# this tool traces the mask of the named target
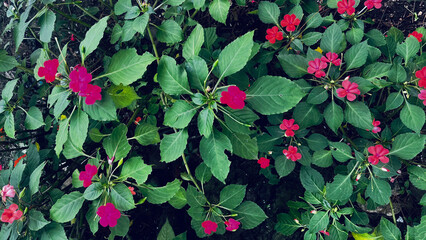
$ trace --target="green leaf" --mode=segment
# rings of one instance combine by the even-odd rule
[[[127,12],[128,11],[132,8],[131,0],[118,0],[116,4],[114,6],[114,14],[118,16],[122,14]]]
[[[353,187],[351,183],[351,175],[349,175],[345,176],[339,174],[334,177],[334,181],[331,183],[327,183],[326,189],[327,189],[326,195],[328,199],[333,200],[337,200],[344,201],[348,199],[352,195],[353,191]]]
[[[328,93],[326,89],[322,87],[316,87],[318,88],[314,88],[309,94],[307,99],[307,103],[311,104],[316,105],[320,104],[327,100],[328,96]]]
[[[179,191],[168,201],[170,205],[177,209],[181,209],[186,206],[187,202],[186,196],[186,192],[184,188],[182,187],[180,187]]]
[[[388,76],[390,81],[399,83],[404,82],[407,80],[407,74],[404,68],[404,67],[399,64],[396,64],[394,63],[388,74]]]
[[[2,98],[6,103],[10,101],[12,99],[13,95],[13,91],[17,83],[18,79],[14,79],[16,80],[11,80],[7,82],[2,91]]]
[[[143,195],[147,197],[147,201],[153,204],[161,204],[166,202],[170,200],[177,193],[180,188],[181,182],[177,179],[176,179],[172,182],[170,182],[165,185],[167,186],[159,187],[153,187],[149,185],[147,186],[150,188],[139,188],[141,191]],[[188,202],[189,204],[189,200],[188,198]]]
[[[158,74],[157,79],[160,85],[164,92],[171,95],[190,94],[192,95],[192,92],[190,90],[187,75],[185,70],[181,66],[177,66],[175,60],[167,55],[163,55],[159,63],[158,68]]]
[[[351,151],[352,153],[352,151],[350,147],[346,144],[342,142],[330,142],[330,147],[332,151],[332,154],[335,159],[340,162],[345,162],[348,160],[353,158]]]
[[[368,44],[372,46],[377,47],[385,45],[386,43],[385,37],[383,35],[378,29],[373,29],[371,30],[364,35],[368,38]]]
[[[86,214],[85,213],[85,217],[89,225],[89,227],[92,233],[95,234],[98,230],[99,226],[99,222],[100,218],[96,213],[99,206],[98,205],[100,200],[96,200],[98,201],[93,201],[92,204],[89,205],[89,208]]]
[[[120,183],[111,188],[110,194],[112,202],[117,209],[121,211],[126,211],[135,208],[135,204],[134,201],[133,196],[128,188],[125,184],[121,183]]]
[[[132,24],[133,30],[139,33],[143,36],[149,20],[149,15],[148,13],[144,13],[143,15],[138,17],[134,20]]]
[[[45,162],[41,164],[31,173],[30,178],[29,186],[31,194],[31,196],[37,192],[39,191],[40,178],[44,167],[46,164],[46,162]]]
[[[104,191],[104,188],[100,182],[97,182],[93,183],[88,187],[85,190],[83,196],[86,200],[88,200],[92,201],[96,199],[100,196],[101,196]]]
[[[214,111],[209,108],[205,108],[199,113],[197,121],[197,124],[200,135],[204,135],[207,139],[209,137],[211,133],[213,128],[214,118]]]
[[[180,157],[183,153],[186,147],[188,138],[188,132],[185,128],[180,131],[172,134],[167,135],[165,134],[160,144],[160,149],[161,161],[164,162],[168,163],[174,161]]]
[[[231,162],[229,161],[227,155],[223,152],[226,150],[232,151],[232,146],[231,142],[227,137],[227,136],[215,129],[214,129],[208,138],[203,137],[200,143],[200,148],[199,146],[201,156],[205,164],[210,168],[213,175],[220,181],[224,182],[229,172]]]
[[[140,99],[140,98],[135,91],[133,87],[129,86],[123,86],[121,83],[119,86],[113,85],[110,86],[107,91],[113,100],[116,107],[119,108],[123,108],[127,107],[132,104],[134,100]]]
[[[382,217],[380,223],[380,231],[385,239],[388,240],[394,239],[395,240],[400,240],[401,238],[401,233],[397,226],[396,226],[388,220],[387,219]]]
[[[219,205],[229,209],[233,209],[239,206],[243,200],[245,196],[246,192],[246,185],[243,185],[231,184],[226,186],[221,190],[220,195],[220,200]]]
[[[326,137],[320,134],[316,133],[310,135],[306,140],[310,149],[314,150],[312,151],[317,151],[322,150],[328,146],[329,145],[328,140]]]
[[[115,128],[114,129],[110,136],[104,139],[103,142],[103,146],[109,158],[112,159],[114,156],[114,161],[118,161],[123,158],[125,158],[131,149],[131,145],[128,143],[127,136],[127,132],[128,130],[125,124],[121,124]]]
[[[324,117],[327,124],[333,132],[337,133],[338,128],[340,127],[344,119],[343,112],[342,108],[333,101],[325,108],[324,113]]]
[[[322,18],[320,13],[319,12],[315,12],[306,17],[306,29],[311,28],[315,28],[319,27],[322,23],[323,22],[323,18]]]
[[[317,166],[325,168],[331,166],[333,162],[332,157],[332,152],[328,150],[318,150],[320,151],[315,151],[313,155],[313,159],[312,163]]]
[[[323,34],[318,32],[310,32],[308,33],[303,35],[301,40],[305,45],[310,46],[314,45],[315,44],[322,38]],[[306,74],[307,74],[307,64],[308,62],[306,60],[302,63],[301,61],[299,62],[304,65],[299,65],[297,67],[299,72]],[[291,73],[291,68],[287,68],[287,71],[284,69],[286,72],[287,74],[287,72]],[[290,54],[287,56],[300,56],[298,55],[294,55]],[[301,67],[304,66],[305,66],[306,64],[306,68]],[[295,64],[293,63],[291,64],[295,66]],[[284,65],[281,63],[283,67],[284,68]],[[279,58],[281,54],[277,57]],[[300,59],[304,58],[303,56],[302,58],[298,58]],[[291,76],[290,73],[289,76]]]
[[[135,48],[130,48],[128,49],[121,50],[115,54],[113,56],[109,65],[107,73],[103,76],[107,76],[116,86],[122,84],[126,86],[134,82],[138,79],[142,77],[146,70],[148,65],[149,65],[156,59],[153,55],[146,51],[142,56],[138,55]]]
[[[88,130],[89,120],[88,115],[80,109],[78,109],[72,116],[69,123],[70,125],[69,132],[69,136],[72,142],[77,148],[81,149],[86,139]]]
[[[0,53],[0,72],[5,72],[10,70],[19,65],[20,64],[16,61],[15,57],[6,55],[6,51],[1,50]],[[15,81],[17,80],[12,80]]]
[[[198,55],[204,42],[204,30],[202,26],[198,24],[196,26],[186,41],[183,47],[182,54],[183,57],[187,60],[188,60]]]
[[[346,32],[346,38],[349,43],[353,45],[360,43],[364,35],[364,31],[362,29],[358,28],[351,28],[350,30]]]
[[[33,106],[26,112],[25,127],[26,129],[30,130],[34,130],[39,128],[45,124],[43,120],[43,116],[41,112],[37,107]]]
[[[261,1],[258,6],[258,14],[259,18],[263,23],[268,24],[273,24],[278,25],[278,19],[280,14],[280,10],[277,4],[275,3],[265,1]]]
[[[31,21],[25,21],[27,20],[33,5],[33,2],[29,2],[26,7],[24,12],[19,16],[19,22],[13,29],[13,37],[15,44],[15,52],[18,52],[19,48],[19,47],[24,39],[27,28]]]
[[[246,159],[257,160],[258,158],[258,151],[257,140],[255,137],[253,138],[246,134],[236,132],[234,133],[228,133],[230,132],[226,133],[231,142],[233,150],[232,152],[236,155]]]
[[[402,104],[404,99],[402,95],[398,92],[394,92],[388,95],[386,102],[386,111],[392,110],[398,108]]]
[[[400,113],[400,117],[403,124],[412,130],[419,134],[422,129],[424,124],[425,124],[426,118],[425,113],[423,109],[415,105],[409,104],[411,103],[406,102],[405,106],[403,108]]]
[[[39,19],[40,30],[39,32],[40,36],[40,40],[45,43],[49,43],[51,39],[53,30],[54,30],[54,27],[56,19],[56,14],[53,12],[49,10],[48,9]]]
[[[59,122],[59,129],[56,135],[56,139],[55,141],[56,145],[54,149],[57,156],[60,154],[63,148],[64,143],[68,140],[68,126],[70,119],[71,118],[67,118]]]
[[[68,239],[66,235],[65,231],[62,225],[55,222],[52,222],[43,228],[42,231],[40,239],[43,240],[66,240]]]
[[[37,231],[41,229],[45,226],[51,222],[45,219],[43,214],[39,211],[33,209],[29,211],[28,218],[28,225],[29,229],[33,231]]]
[[[112,31],[110,42],[111,44],[115,44],[120,38],[123,33],[122,27],[117,23],[114,27]]]
[[[346,104],[345,114],[345,118],[347,122],[356,127],[360,128],[364,130],[366,129],[371,130],[373,126],[372,124],[372,120],[371,113],[368,107],[362,102],[351,102],[347,101]]]
[[[192,3],[193,1],[194,8],[198,10],[202,7],[204,6],[205,2],[205,0],[193,0]]]
[[[160,138],[158,130],[158,128],[148,123],[140,123],[136,128],[135,132],[135,136],[133,138],[137,140],[141,145],[145,146],[158,143],[160,142]]]
[[[327,212],[320,211],[313,215],[309,222],[308,228],[309,226],[309,232],[314,233],[316,233],[322,230],[326,229],[329,223],[329,217],[327,213]]]
[[[50,216],[52,220],[59,223],[63,223],[71,221],[77,214],[82,206],[84,201],[83,194],[77,191],[75,191],[68,194],[66,194],[56,201],[56,203],[51,207],[50,212]]]
[[[127,160],[126,160],[124,164],[119,178],[125,180],[130,177],[136,180],[137,184],[143,184],[147,179],[149,175],[152,171],[152,167],[149,165],[145,164],[141,157],[133,157]]]
[[[175,236],[173,229],[169,222],[167,218],[166,217],[166,221],[160,230],[160,231],[157,237],[157,240],[170,240],[174,238]]]
[[[214,0],[210,3],[209,8],[209,12],[210,14],[215,20],[224,24],[226,23],[227,16],[231,5],[229,1],[227,0]]]
[[[275,159],[275,167],[278,174],[280,178],[284,177],[290,174],[294,169],[296,164],[295,162],[288,159],[283,155],[281,155],[273,159]]]
[[[249,89],[246,93],[247,97],[246,101],[251,108],[260,113],[265,115],[269,115],[286,112],[295,106],[303,98],[305,94],[299,86],[293,82],[287,79],[282,77],[272,76],[263,76],[255,81],[255,82]]]
[[[205,60],[200,57],[196,56],[192,57],[192,58],[185,62],[185,68],[187,72],[189,81],[191,88],[196,89],[203,91],[204,87],[204,81],[207,79],[208,75],[208,68],[206,63]]]
[[[410,181],[415,187],[421,190],[426,190],[426,169],[416,166],[411,166],[407,168],[409,169],[408,170]]]
[[[286,213],[281,213],[277,215],[277,223],[274,228],[276,231],[284,235],[285,236],[290,236],[302,226],[300,225],[295,222],[293,217]]]
[[[121,215],[121,216],[117,221],[117,225],[114,227],[109,227],[111,232],[110,239],[112,235],[114,239],[115,236],[125,237],[127,234],[129,230],[130,226],[130,220],[127,216],[123,215]]]
[[[107,22],[110,16],[106,16],[101,19],[95,24],[87,31],[84,39],[80,44],[79,49],[82,56],[82,59],[84,59],[97,48],[99,44],[101,39],[103,38],[104,32],[107,26]]]
[[[185,101],[181,100],[177,100],[173,105],[165,114],[163,123],[164,125],[180,129],[187,127],[190,122],[195,114],[197,113],[197,108],[198,110],[199,106],[193,106]]]
[[[219,60],[218,65],[220,73],[220,79],[231,75],[239,71],[245,66],[251,55],[251,50],[253,46],[253,37],[254,31],[251,31],[233,41],[224,48],[219,55],[218,60]],[[213,1],[226,1],[229,5],[229,1],[225,0],[215,0]]]
[[[136,32],[133,28],[133,21],[124,21],[124,24],[122,28],[121,35],[122,42],[126,42],[132,40]]]
[[[358,68],[364,65],[366,62],[368,54],[368,45],[366,41],[362,42],[353,46],[345,52],[344,58],[346,65],[346,71],[353,69]]]
[[[208,166],[203,162],[195,169],[195,175],[198,180],[203,184],[207,182],[211,179],[212,174]]]
[[[340,28],[335,22],[331,26],[326,29],[321,40],[320,44],[320,48],[325,52],[331,52],[339,54],[341,52],[342,44],[344,41],[342,30]]]
[[[380,205],[384,205],[388,204],[391,196],[391,188],[388,182],[384,181],[385,180],[377,179],[371,176],[370,182],[366,189],[365,194],[366,197],[370,197],[373,201]]]
[[[181,28],[178,23],[172,20],[165,20],[158,28],[157,35],[157,39],[161,42],[167,43],[170,44],[177,43],[183,40],[183,33]]]
[[[302,56],[298,55],[288,54],[279,54],[277,58],[278,58],[282,67],[286,74],[293,78],[298,78],[302,77],[307,74],[308,74],[307,70],[308,66],[308,62],[306,58]]]
[[[245,201],[235,209],[235,211],[241,219],[240,221],[243,229],[252,229],[254,228],[263,222],[267,217],[264,212],[256,203],[249,201]]]
[[[385,76],[387,76],[392,65],[387,63],[377,62],[376,62],[365,67],[363,71],[362,76],[363,77],[367,80],[372,81],[376,79],[379,79]]]
[[[418,41],[414,36],[409,36],[404,43],[398,45],[396,49],[396,53],[400,56],[404,58],[405,64],[409,61],[408,60],[416,55],[420,48],[420,45]]]
[[[300,102],[295,108],[293,112],[293,117],[301,129],[317,125],[321,123],[323,119],[323,118],[316,106],[314,105],[309,104],[305,102]]]
[[[103,93],[102,95],[102,99],[101,101],[97,101],[93,104],[91,105],[83,104],[83,108],[86,113],[94,120],[101,121],[112,121],[117,119],[116,110],[115,104],[114,103],[112,99],[109,95],[110,94]]]
[[[185,0],[167,0],[164,2],[168,2],[166,3],[173,6],[178,6],[182,4]]]
[[[189,185],[188,184],[186,194],[187,192],[187,201],[189,206],[194,207],[194,208],[203,206],[206,202],[206,198],[205,198],[203,193],[199,192],[196,188],[191,185]],[[201,207],[201,211],[205,211],[202,209]]]
[[[72,185],[74,188],[78,188],[83,187],[83,181],[79,180],[79,174],[80,174],[77,168],[73,173],[72,176]]]
[[[306,190],[311,192],[314,193],[318,192],[322,192],[324,185],[324,180],[321,174],[313,168],[302,166],[300,172],[300,180],[303,186]]]
[[[401,134],[395,137],[395,139],[393,143],[391,151],[390,150],[389,155],[396,155],[396,156],[406,160],[410,160],[412,159],[424,149],[424,147],[426,136],[424,135],[419,135],[412,133],[404,133],[406,134]]]
[[[8,137],[9,136],[11,138],[15,138],[15,125],[14,116],[12,112],[6,112],[5,115],[4,130]]]

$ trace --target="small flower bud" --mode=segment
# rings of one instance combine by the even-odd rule
[[[311,210],[310,213],[312,214],[316,214],[318,212],[315,210]]]
[[[399,170],[395,171],[399,174],[401,174],[401,170]]]
[[[300,223],[298,219],[294,219],[294,220],[297,224],[301,224]]]
[[[107,157],[107,160],[109,165],[112,165],[113,162],[115,157],[114,156],[111,158],[110,159],[108,155]]]
[[[361,177],[361,173],[359,173],[356,177],[356,179],[354,180],[358,181]]]
[[[390,172],[390,170],[384,167],[382,167],[381,170],[385,172]]]
[[[394,177],[390,178],[390,182],[393,183],[394,183],[394,182],[396,178],[392,178]]]
[[[345,80],[349,80],[350,76],[347,76],[344,80],[347,81]]]
[[[272,151],[268,151],[268,153],[270,156],[273,152]]]

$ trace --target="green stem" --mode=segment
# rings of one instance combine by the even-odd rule
[[[50,5],[49,8],[55,12],[72,21],[80,24],[86,27],[90,28],[92,26],[80,20],[74,18],[58,9],[58,8],[55,7]]]
[[[396,226],[397,224],[395,214],[393,206],[391,199],[390,200],[390,206],[392,214],[393,221]]]
[[[88,12],[88,11],[83,8],[78,4],[75,4],[74,2],[75,7],[76,6],[86,14],[93,19],[98,22],[100,20],[94,16]]]
[[[150,39],[154,52],[155,55],[157,59],[156,60],[158,65],[159,61],[159,56],[157,50],[152,34],[150,30],[150,28],[148,25],[147,30],[147,31],[149,35]]]

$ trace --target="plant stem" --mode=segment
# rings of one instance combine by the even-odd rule
[[[392,214],[393,221],[396,226],[397,224],[395,214],[393,206],[391,199],[390,197],[390,206]]]
[[[147,30],[147,31],[149,35],[150,39],[154,52],[155,55],[157,59],[156,60],[158,65],[159,61],[159,56],[157,50],[152,34],[150,30],[150,28],[148,25]]]
[[[50,5],[49,8],[55,12],[70,20],[80,24],[86,27],[90,28],[92,26],[80,20],[74,18],[58,9],[58,8],[55,7]]]

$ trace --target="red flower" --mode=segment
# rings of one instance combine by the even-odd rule
[[[100,221],[98,222],[102,225],[100,226],[106,227],[109,225],[110,227],[114,227],[117,225],[117,221],[121,216],[121,215],[120,211],[116,209],[114,205],[112,203],[108,203],[104,206],[100,206],[97,211],[97,215],[100,217]]]
[[[319,232],[324,234],[328,236],[330,236],[330,233],[324,230],[323,230],[319,231]]]
[[[6,198],[9,197],[13,198],[15,195],[15,191],[13,186],[9,184],[8,184],[4,186],[3,187],[1,193],[2,201],[5,202],[6,202]]]
[[[326,63],[321,61],[321,59],[317,58],[312,61],[309,61],[309,66],[307,70],[309,74],[315,74],[315,77],[319,78],[325,76],[325,72],[321,70],[324,69],[328,66],[327,65]]]
[[[141,118],[141,117],[138,117],[136,118],[134,123],[135,123],[137,126],[142,119]]]
[[[218,226],[217,223],[216,223],[212,221],[209,220],[202,222],[202,224],[201,224],[204,229],[204,232],[208,235],[209,235],[213,232],[216,232]]]
[[[330,52],[326,54],[326,56],[321,57],[321,61],[326,63],[330,63],[330,62],[334,64],[335,66],[339,66],[341,64],[341,60],[339,59],[337,54],[335,53]]]
[[[299,153],[297,153],[297,147],[289,146],[288,150],[284,149],[283,152],[283,153],[287,158],[288,159],[292,160],[293,161],[297,161],[297,160],[301,159],[302,155]]]
[[[245,105],[244,101],[246,98],[246,94],[245,92],[240,90],[237,86],[229,86],[227,91],[223,91],[221,94],[220,102],[223,104],[227,104],[230,108],[235,109],[243,109]]]
[[[377,133],[381,131],[381,128],[378,126],[382,123],[379,121],[375,121],[375,119],[373,119],[372,125],[373,123],[373,128],[372,132],[375,133]]]
[[[291,32],[295,31],[296,27],[294,27],[300,24],[300,20],[298,18],[297,19],[295,14],[290,14],[292,15],[286,14],[283,19],[280,23],[282,27],[286,27],[286,31]]]
[[[275,26],[270,29],[267,29],[267,33],[266,38],[271,44],[273,44],[277,41],[275,40],[283,40],[283,33],[280,31],[278,31],[278,27]]]
[[[368,9],[372,9],[374,6],[376,9],[380,9],[382,7],[382,3],[381,5],[382,0],[368,0],[364,2],[364,4],[367,8]]]
[[[16,204],[11,204],[9,208],[4,210],[4,211],[1,216],[1,221],[4,222],[12,223],[16,220],[18,220],[22,217],[23,213],[22,211],[18,209],[18,205]]]
[[[355,94],[358,95],[360,94],[360,90],[358,88],[358,84],[356,83],[351,83],[348,79],[344,80],[342,84],[343,88],[340,88],[336,90],[338,97],[344,98],[345,96],[350,101],[354,101],[356,98]]]
[[[136,195],[136,193],[134,191],[134,187],[129,186],[128,188],[130,191],[132,195]]]
[[[355,0],[342,0],[337,2],[338,9],[337,10],[339,14],[343,14],[343,13],[347,12],[348,15],[352,15],[355,11],[354,4],[355,6]]]
[[[292,130],[297,130],[299,129],[299,125],[298,124],[294,124],[295,119],[289,119],[291,120],[284,119],[282,123],[279,127],[281,130],[285,130],[285,136],[290,136],[290,137],[294,136],[294,131]]]
[[[75,41],[76,40],[74,34],[71,34],[70,40],[73,41]]]
[[[19,158],[14,161],[14,167],[16,167],[16,166],[20,161],[22,159],[26,157],[28,155],[25,154],[19,157]]]
[[[423,103],[426,107],[426,90],[421,90],[419,96],[418,94],[418,98],[421,100],[424,100]]]
[[[422,40],[423,34],[416,31],[414,31],[408,35],[408,37],[413,36],[419,41],[417,42],[421,42]]]
[[[85,102],[88,105],[93,105],[97,100],[101,100],[102,98],[101,92],[102,90],[99,86],[90,84],[87,84],[86,88],[79,93],[79,96],[86,97]]]
[[[94,165],[86,164],[85,167],[85,171],[80,172],[79,179],[81,181],[83,181],[83,185],[85,188],[89,187],[92,183],[92,181],[91,181],[94,175],[95,176],[97,173],[97,167]]]
[[[58,59],[51,59],[53,60],[48,60],[44,62],[44,67],[40,67],[38,70],[38,76],[41,77],[45,77],[47,83],[50,83],[54,81],[56,76],[57,70],[59,66],[59,62]]]
[[[91,81],[93,76],[89,73],[88,73],[86,68],[81,66],[77,65],[74,69],[69,75],[69,76],[71,80],[69,86],[72,90],[74,92],[79,92],[85,90]]]
[[[259,166],[264,169],[265,168],[267,168],[270,164],[270,160],[266,158],[262,157],[256,162],[261,165]]]
[[[423,69],[417,71],[415,74],[416,77],[420,79],[418,83],[419,87],[421,87],[426,88],[426,67],[421,68]]]
[[[372,154],[374,156],[370,156],[369,155],[368,160],[372,165],[376,165],[380,160],[383,163],[388,163],[389,161],[388,157],[384,156],[389,153],[389,150],[384,148],[382,145],[377,145],[375,146],[371,146],[368,148],[368,152]]]
[[[224,222],[227,227],[226,226],[226,230],[231,231],[235,231],[239,228],[240,222],[237,221],[232,218],[229,218],[231,219],[227,219],[229,220]]]

